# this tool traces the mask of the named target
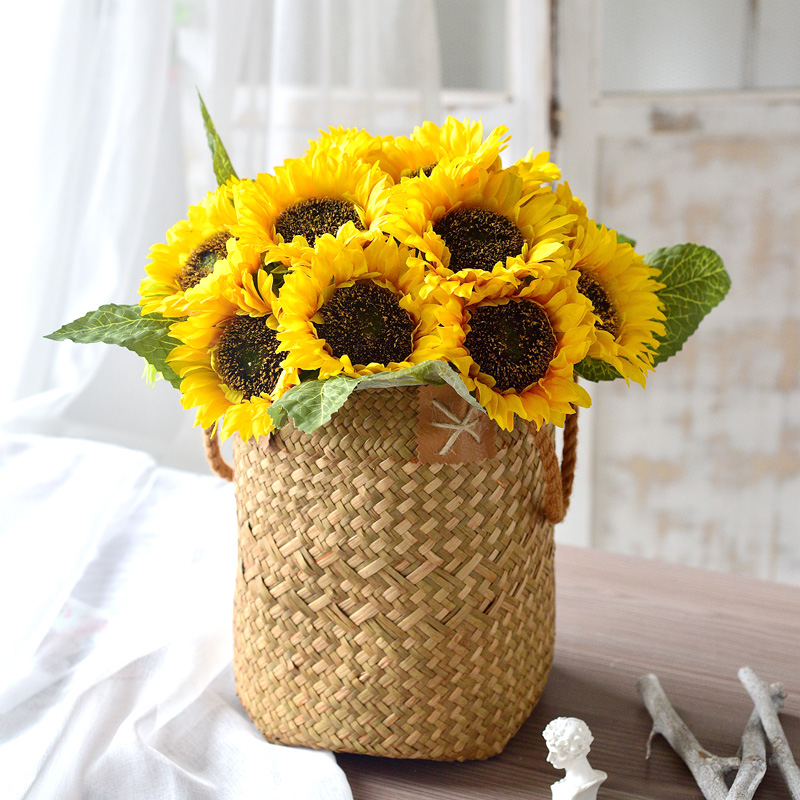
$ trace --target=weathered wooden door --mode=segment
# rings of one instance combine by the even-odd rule
[[[709,245],[721,254],[734,282],[727,300],[712,313],[679,355],[659,367],[644,392],[637,386],[603,385],[592,392],[591,545],[602,548],[784,581],[800,582],[800,3],[787,0],[564,0],[556,4],[558,159],[575,193],[586,201],[595,218],[637,239],[641,251],[687,240]]]

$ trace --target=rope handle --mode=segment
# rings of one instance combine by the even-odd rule
[[[204,430],[204,449],[207,460],[212,471],[218,476],[227,481],[233,481],[233,469],[224,459],[220,450],[220,444],[216,425]]]
[[[553,442],[544,427],[534,431],[534,440],[540,455],[545,474],[545,487],[544,506],[545,516],[551,523],[557,523],[563,520],[569,505],[577,457],[578,412],[576,407],[574,412],[567,417],[564,425],[563,448],[561,465],[559,465]]]

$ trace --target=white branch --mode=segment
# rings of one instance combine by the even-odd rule
[[[741,740],[740,753],[741,764],[734,781],[728,794],[728,800],[751,800],[767,769],[766,744],[764,732],[757,708],[754,708],[748,721]],[[785,694],[782,684],[774,683],[769,685],[770,700],[776,712],[782,708]]]
[[[706,800],[751,800],[767,768],[764,733],[758,708],[754,709],[743,732],[740,748],[740,758],[722,758],[710,753],[702,747],[670,703],[657,677],[651,673],[639,679],[637,686],[653,722],[647,753],[649,758],[650,743],[654,735],[658,733],[664,737],[689,768]],[[774,713],[781,708],[784,695],[781,684],[772,684],[767,689],[768,702]],[[725,783],[724,774],[732,770],[739,770],[729,791]]]
[[[792,800],[800,800],[800,771],[795,761],[778,717],[777,711],[770,695],[770,687],[760,679],[750,667],[744,667],[739,670],[738,675],[740,680],[752,698],[764,730],[772,748],[773,760],[779,768],[789,789]]]
[[[742,737],[740,753],[741,764],[728,794],[728,800],[751,800],[767,769],[766,749],[764,735],[758,711],[754,709],[749,718]]]
[[[668,699],[657,676],[651,673],[643,676],[639,679],[637,686],[644,703],[653,720],[653,726],[648,744],[648,757],[650,741],[656,733],[661,734],[687,765],[706,800],[726,800],[729,791],[724,780],[724,773],[739,766],[739,759],[722,759],[710,753],[703,748],[677,713]]]

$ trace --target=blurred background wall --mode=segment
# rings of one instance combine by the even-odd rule
[[[599,387],[593,410],[593,434],[591,543],[598,547],[791,582],[800,580],[800,146],[800,4],[787,0],[566,1],[557,5],[560,123],[558,147],[562,168],[601,221],[637,237],[642,253],[676,241],[705,243],[721,254],[734,284],[728,297],[704,322],[677,357],[661,365],[644,392],[616,384]]]
[[[239,173],[251,176],[303,151],[307,140],[327,125],[364,126],[374,133],[406,134],[424,119],[441,121],[447,113],[482,118],[486,128],[507,123],[513,136],[507,159],[550,148],[595,218],[638,239],[640,252],[684,240],[705,243],[720,252],[733,279],[733,290],[677,358],[661,366],[646,389],[613,385],[594,388],[595,406],[583,415],[576,499],[558,540],[800,583],[800,241],[800,5],[794,0],[326,0],[46,0],[3,12],[6,29],[15,31],[3,53],[4,107],[15,111],[5,128],[7,257],[5,379],[2,390],[2,426],[7,430],[93,438],[147,450],[163,464],[205,471],[199,432],[164,381],[149,390],[140,380],[141,362],[127,350],[44,341],[41,336],[104,302],[134,302],[149,247],[214,184],[195,95],[200,88]]]

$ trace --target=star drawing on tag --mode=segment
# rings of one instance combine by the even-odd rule
[[[450,421],[430,422],[432,427],[453,431],[439,452],[440,456],[446,455],[451,450],[462,433],[468,433],[476,442],[480,443],[481,439],[480,435],[476,429],[480,421],[480,413],[474,408],[468,407],[465,416],[461,418],[449,408],[435,398],[432,402],[433,407],[443,414]]]

